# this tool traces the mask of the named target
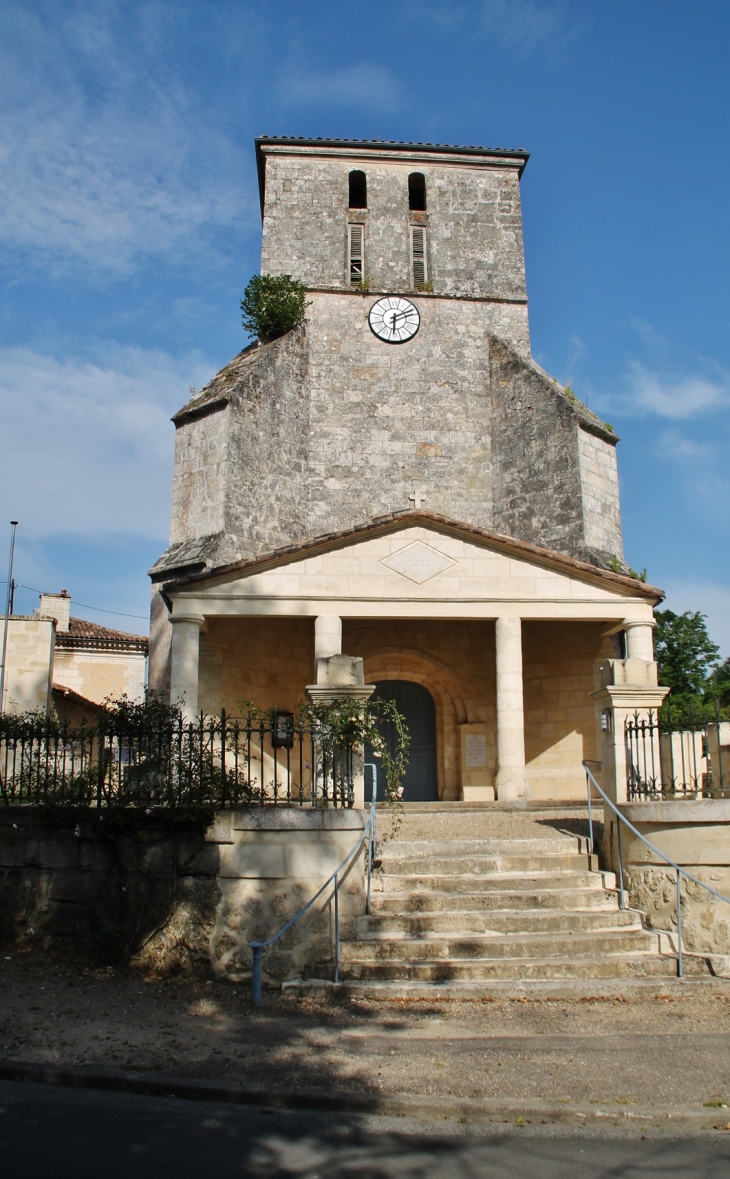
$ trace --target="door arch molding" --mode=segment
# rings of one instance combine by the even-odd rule
[[[429,691],[434,701],[436,712],[436,744],[438,796],[442,799],[457,800],[460,796],[460,746],[459,725],[468,721],[467,709],[460,686],[450,671],[435,658],[427,657],[411,649],[387,648],[364,658],[365,680],[369,683],[386,680],[406,680],[420,684]]]

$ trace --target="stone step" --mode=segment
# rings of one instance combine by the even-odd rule
[[[343,982],[368,981],[410,981],[437,984],[461,981],[513,981],[520,984],[534,980],[604,979],[654,977],[669,978],[676,977],[677,966],[676,959],[670,955],[639,953],[581,957],[573,955],[553,958],[472,960],[455,960],[387,961],[363,959],[353,962],[340,963],[340,977]],[[333,977],[332,963],[319,963],[306,970],[305,978],[327,980]]]
[[[342,942],[340,946],[341,963],[352,963],[359,960],[387,961],[456,960],[503,958],[597,957],[623,953],[656,952],[659,944],[658,935],[639,928],[635,929],[568,933],[541,932],[512,934],[489,933],[460,935],[426,934],[419,938],[402,938],[357,940]]]
[[[453,936],[472,933],[489,933],[514,934],[548,932],[573,933],[591,931],[610,931],[616,929],[643,929],[639,913],[631,910],[621,910],[617,907],[609,910],[582,910],[501,909],[497,911],[455,910],[416,914],[374,914],[357,918],[356,940],[399,938],[417,938],[427,934],[447,934]]]
[[[374,877],[374,888],[383,893],[399,892],[404,893],[428,891],[468,893],[472,892],[525,891],[539,889],[577,889],[590,888],[598,890],[615,887],[613,874],[567,869],[560,872],[527,872],[476,874],[428,874],[394,875],[388,873]]]
[[[371,896],[371,911],[375,914],[393,914],[407,916],[411,914],[474,910],[481,911],[531,909],[544,911],[563,910],[577,910],[614,911],[618,909],[618,893],[599,887],[582,887],[538,889],[512,891],[497,889],[491,891],[447,892],[431,891],[403,893],[399,892],[373,892]]]
[[[492,873],[561,871],[598,870],[598,857],[574,852],[569,854],[561,853],[549,854],[511,854],[487,856],[465,854],[427,857],[415,856],[392,856],[386,859],[380,857],[381,867],[388,877],[409,876],[424,872],[436,876],[459,875],[487,875]]]
[[[430,840],[410,841],[397,839],[379,846],[378,853],[384,861],[403,857],[469,855],[489,856],[511,854],[588,854],[588,838],[567,835],[554,838],[533,838],[517,839],[499,838],[452,840]]]

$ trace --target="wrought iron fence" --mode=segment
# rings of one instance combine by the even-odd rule
[[[322,723],[307,721],[291,713],[273,712],[261,717],[229,717],[225,713],[188,722],[179,714],[151,724],[131,726],[110,722],[108,717],[73,728],[41,715],[0,716],[0,798],[5,804],[182,809],[197,806],[250,806],[351,807],[354,801],[353,750]]]
[[[673,723],[671,707],[661,714],[651,711],[643,715],[637,712],[625,721],[625,740],[628,800],[635,801],[680,798],[725,798],[730,796],[730,722],[721,720],[718,707],[715,721],[695,720],[693,716],[684,717],[678,727]]]

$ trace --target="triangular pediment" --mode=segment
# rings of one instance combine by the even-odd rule
[[[310,603],[338,603],[334,613],[371,603],[378,604],[380,609],[432,604],[439,612],[460,606],[478,615],[499,602],[597,606],[613,603],[659,601],[662,592],[629,578],[601,570],[556,553],[421,513],[414,513],[379,524],[303,544],[254,560],[186,579],[167,590],[174,600],[198,600],[201,609],[216,602],[227,612],[224,602],[264,601],[302,604],[303,613],[311,613]]]

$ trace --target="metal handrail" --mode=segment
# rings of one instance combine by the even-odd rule
[[[262,1000],[262,950],[277,942],[314,904],[330,885],[334,882],[333,892],[335,937],[334,982],[339,984],[339,891],[341,874],[355,859],[366,839],[368,843],[366,913],[370,914],[370,885],[375,848],[376,814],[377,799],[374,794],[370,807],[370,814],[362,834],[352,849],[317,892],[284,926],[278,933],[265,941],[252,941],[247,944],[253,951],[252,974],[252,997],[254,1006],[260,1007]]]
[[[591,854],[595,853],[593,833],[591,783],[620,822],[617,827],[617,848],[619,879],[619,903],[621,910],[626,909],[626,895],[623,885],[623,870],[621,840],[621,823],[625,824],[632,833],[646,845],[649,849],[677,872],[676,888],[677,904],[677,977],[683,977],[682,917],[681,912],[681,879],[682,875],[714,896],[724,902],[730,904],[730,899],[703,882],[680,866],[643,836],[619,810],[602,789],[592,772],[587,761],[583,760],[582,764],[586,774],[589,821],[589,838]]]

